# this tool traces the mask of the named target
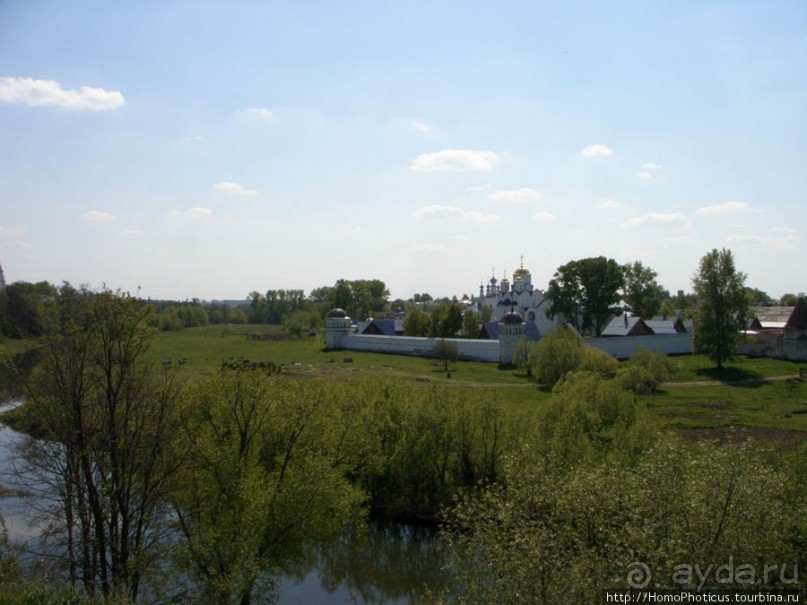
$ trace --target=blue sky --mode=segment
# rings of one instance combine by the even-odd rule
[[[7,279],[118,287],[155,298],[239,298],[272,288],[310,289],[344,279],[384,279],[395,298],[426,291],[435,296],[473,294],[494,270],[498,279],[516,269],[522,254],[537,286],[544,289],[558,265],[601,254],[623,262],[638,260],[657,271],[665,289],[689,291],[700,257],[713,248],[730,247],[749,284],[775,295],[806,290],[807,5],[803,1],[603,2],[127,2],[0,0],[0,259]]]

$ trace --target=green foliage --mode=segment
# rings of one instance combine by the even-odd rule
[[[287,333],[298,338],[308,335],[310,330],[320,328],[323,322],[321,316],[317,313],[313,311],[297,311],[284,318],[283,323],[284,328]]]
[[[459,353],[457,343],[451,340],[448,340],[444,338],[440,338],[435,341],[432,351],[433,356],[438,359],[444,361],[444,368],[447,372],[450,363],[456,363],[459,358]]]
[[[45,313],[46,307],[56,292],[56,288],[47,282],[39,282],[35,284],[19,281],[8,285],[0,291],[0,329],[4,335],[15,338],[39,337],[44,331]]]
[[[628,580],[641,564],[648,567],[652,586],[663,588],[697,587],[748,588],[738,574],[718,585],[714,571],[721,565],[752,566],[762,582],[765,565],[778,564],[763,587],[796,587],[785,582],[794,578],[793,568],[804,560],[800,551],[807,501],[792,472],[765,461],[765,456],[750,449],[704,443],[692,445],[665,438],[654,445],[637,460],[625,463],[588,461],[571,466],[559,473],[550,471],[529,454],[513,457],[505,467],[505,481],[476,494],[468,493],[460,501],[446,530],[457,557],[452,568],[464,586],[458,602],[479,603],[590,603],[599,601],[602,589],[629,589]],[[780,568],[783,564],[787,569],[783,583]],[[693,571],[695,564],[703,577]]]
[[[163,505],[175,467],[166,460],[174,430],[171,412],[174,392],[167,376],[153,377],[141,361],[153,334],[144,324],[150,309],[144,301],[108,291],[93,293],[64,288],[50,307],[40,351],[40,366],[19,377],[25,388],[29,416],[36,419],[47,440],[31,442],[23,453],[41,499],[51,517],[53,531],[61,535],[59,555],[74,586],[80,582],[89,594],[118,595],[136,599],[143,575],[151,570],[160,545],[159,538],[164,527]]]
[[[7,528],[2,515],[0,515],[0,587],[18,581],[22,575],[22,570],[19,561],[13,548],[9,540]]]
[[[620,301],[620,291],[625,284],[621,266],[614,260],[601,257],[588,258],[570,262],[558,268],[549,284],[545,296],[550,304],[546,314],[550,317],[561,316],[574,325],[580,334],[592,329],[596,337],[600,334],[612,316],[611,307]]]
[[[610,378],[616,375],[620,363],[611,355],[605,352],[590,346],[583,346],[581,350],[581,355],[579,364],[576,369],[580,371],[585,371],[594,373],[606,378]]]
[[[577,368],[581,360],[583,346],[578,335],[570,329],[560,327],[548,331],[540,340],[535,348],[534,355],[530,356],[529,361],[532,371],[538,382],[551,386],[560,380],[564,374]]]
[[[385,383],[379,387],[365,384],[355,396],[363,402],[364,416],[372,421],[364,427],[370,448],[365,450],[362,458],[373,462],[357,470],[357,479],[370,495],[371,510],[389,518],[434,519],[461,488],[472,488],[480,481],[491,482],[498,478],[502,453],[513,447],[513,432],[526,423],[518,423],[503,411],[494,398],[447,388],[409,388],[400,383]]]
[[[656,280],[658,274],[638,261],[621,266],[624,277],[623,298],[628,304],[636,315],[649,320],[657,314],[665,297],[665,292]]]
[[[747,286],[746,287],[746,292],[748,297],[749,305],[754,306],[758,306],[773,305],[777,302],[765,292],[759,289]]]
[[[786,293],[781,296],[778,303],[782,306],[795,306],[798,301],[798,295],[791,293]]]
[[[102,598],[90,596],[68,585],[33,581],[28,581],[21,583],[4,584],[0,580],[0,605],[127,605],[131,603],[128,599],[120,598]]]
[[[248,322],[253,323],[272,323],[277,324],[281,323],[284,317],[304,309],[306,305],[304,290],[272,289],[263,294],[254,291],[249,294],[249,315]]]
[[[383,312],[387,304],[389,292],[384,282],[377,279],[348,280],[340,279],[331,287],[321,287],[313,290],[309,298],[313,301],[317,302],[325,309],[340,308],[344,310],[352,317],[361,320],[375,316]]]
[[[664,354],[657,351],[651,352],[645,349],[639,349],[632,354],[630,360],[620,368],[616,378],[622,387],[639,395],[646,395],[656,391],[659,385],[671,378],[675,369],[673,362]]]
[[[208,376],[189,385],[183,393],[182,441],[178,446],[178,456],[187,461],[173,498],[180,529],[186,540],[179,550],[183,568],[205,587],[206,600],[218,603],[249,602],[258,580],[273,573],[284,562],[299,555],[305,545],[336,536],[358,517],[363,495],[345,480],[342,432],[328,421],[334,402],[332,392],[316,384],[286,380],[261,373],[235,371]]]
[[[407,313],[403,323],[404,333],[405,336],[410,336],[423,337],[429,334],[430,321],[429,316],[417,308],[414,308]]]
[[[724,248],[719,251],[715,248],[701,259],[698,272],[693,279],[693,287],[698,303],[694,318],[693,348],[695,352],[705,352],[716,364],[718,369],[723,368],[723,362],[733,360],[741,331],[745,329],[749,310],[748,299],[745,286],[746,275],[735,268],[734,257],[730,250]]]
[[[480,314],[468,308],[462,315],[462,334],[464,338],[474,339],[478,337],[480,328]]]

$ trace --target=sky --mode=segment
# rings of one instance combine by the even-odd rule
[[[119,289],[156,299],[242,299],[252,291],[287,288],[309,290],[344,279],[383,279],[395,299],[426,292],[436,297],[477,293],[481,283],[511,275],[523,260],[536,286],[544,290],[559,265],[600,254],[623,263],[639,261],[656,271],[664,289],[689,291],[700,259],[712,249],[730,248],[748,284],[773,296],[807,291],[807,4],[803,0],[649,1],[343,1],[58,1],[0,0],[0,261],[7,281],[42,281]]]

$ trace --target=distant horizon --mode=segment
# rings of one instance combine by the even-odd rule
[[[473,294],[492,276],[512,275],[522,256],[536,286],[544,290],[556,269],[570,261],[602,255],[622,264],[638,260],[655,271],[664,289],[689,291],[700,259],[712,249],[730,248],[749,285],[773,296],[806,291],[807,172],[803,168],[807,123],[807,3],[800,1],[713,0],[671,5],[628,0],[615,6],[585,0],[557,3],[516,0],[505,5],[415,1],[407,3],[244,2],[234,3],[105,3],[77,0],[69,5],[10,0],[0,3],[0,253],[8,279],[111,286],[165,300],[216,299],[274,288],[312,290],[340,279],[383,279],[396,299],[424,291],[436,297]]]
[[[66,282],[77,288],[85,286],[94,291],[100,290],[105,287],[112,290],[118,290],[141,297],[145,300],[181,302],[196,300],[204,302],[228,302],[233,301],[244,302],[248,301],[250,293],[254,291],[264,294],[270,290],[302,290],[307,298],[316,287],[332,286],[340,279],[378,279],[384,282],[390,293],[387,301],[402,300],[409,300],[416,294],[429,294],[434,299],[452,299],[455,295],[460,301],[465,294],[475,299],[479,294],[479,283],[473,291],[468,290],[449,294],[436,294],[423,289],[418,289],[405,295],[398,295],[390,288],[390,284],[382,277],[378,276],[337,277],[332,282],[321,284],[307,288],[276,286],[271,285],[263,288],[251,288],[242,297],[224,296],[210,297],[194,295],[178,297],[171,297],[159,296],[147,293],[141,289],[121,287],[108,283],[95,285],[86,282],[79,283],[64,279],[55,280],[43,279],[30,279],[18,278],[8,279],[8,273],[3,265],[3,269],[6,274],[6,283],[10,284],[19,281],[34,283],[45,281],[55,286],[59,286]],[[746,282],[747,287],[760,289],[777,302],[788,293],[801,297],[805,297],[805,290],[791,290],[776,294],[764,290],[751,283],[749,278]],[[680,288],[674,290],[667,288],[659,282],[662,288],[668,291],[671,297],[677,296],[679,290],[683,290],[684,294],[688,295],[692,293],[690,289]],[[542,286],[536,283],[534,276],[532,282],[534,287],[545,293],[548,283]],[[508,271],[507,278],[511,280],[513,271]],[[500,280],[504,275],[496,276],[496,280]],[[485,286],[490,278],[481,284]],[[529,270],[525,263],[524,269]],[[741,266],[737,269],[742,271]]]

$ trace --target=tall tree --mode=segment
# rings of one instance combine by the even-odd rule
[[[168,519],[163,506],[176,468],[169,457],[174,431],[172,408],[175,393],[166,372],[154,377],[142,361],[152,333],[144,324],[151,308],[142,301],[123,294],[106,291],[97,294],[65,287],[52,305],[40,351],[40,366],[23,378],[31,418],[36,418],[45,439],[27,444],[25,460],[39,478],[56,525],[59,530],[62,561],[74,586],[80,581],[88,594],[120,595],[136,601],[144,573],[151,569]]]
[[[698,271],[692,281],[697,303],[694,319],[693,347],[696,352],[705,352],[716,364],[718,369],[722,369],[724,362],[732,359],[735,354],[740,331],[746,328],[749,311],[749,303],[745,285],[746,275],[736,269],[732,252],[725,248],[721,250],[714,249],[701,259]]]
[[[623,297],[636,315],[649,320],[658,313],[666,293],[656,280],[658,273],[638,261],[621,266],[625,281],[623,292]]]
[[[611,307],[620,301],[619,293],[624,284],[624,279],[620,265],[614,260],[601,256],[572,261],[558,268],[549,284],[545,297],[551,303],[546,313],[551,318],[561,315],[581,333],[592,329],[598,337],[612,316]]]

